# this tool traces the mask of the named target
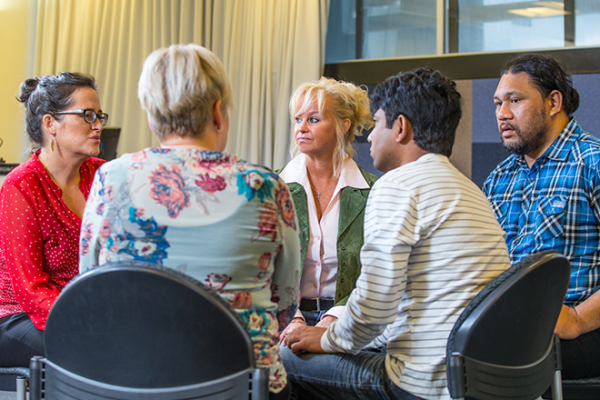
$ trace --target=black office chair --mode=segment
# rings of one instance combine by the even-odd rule
[[[27,381],[29,380],[30,374],[29,368],[19,367],[0,367],[0,390],[5,391],[16,391],[16,400],[26,400]]]
[[[560,350],[558,336],[553,333],[568,287],[570,272],[570,264],[566,257],[550,250],[533,255],[514,265],[494,280],[475,297],[462,313],[449,336],[447,347],[447,373],[449,393],[453,399],[497,400],[501,399],[530,400],[539,397],[551,386],[556,400],[562,399],[560,381]]]
[[[266,399],[268,395],[268,383],[265,370],[255,368],[252,342],[243,322],[219,296],[193,279],[170,269],[138,262],[124,262],[97,268],[75,278],[65,287],[55,303],[48,317],[45,333],[46,358],[34,357],[31,363],[31,400],[46,399],[236,399]]]

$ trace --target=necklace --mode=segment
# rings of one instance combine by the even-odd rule
[[[329,187],[325,189],[320,192],[317,191],[312,184],[310,185],[312,189],[317,195],[318,199],[320,199],[321,195],[326,192],[332,188],[337,185],[337,182],[335,183]]]

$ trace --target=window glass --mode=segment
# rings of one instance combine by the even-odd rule
[[[436,54],[436,0],[331,0],[326,43],[326,63],[362,58],[367,59]],[[360,41],[357,47],[357,36]],[[357,5],[362,8],[357,11]]]
[[[536,1],[514,0],[445,0],[446,16],[445,41],[450,52],[490,52],[600,45],[600,30],[597,25],[600,20],[600,0],[558,0]],[[326,63],[334,63],[346,60],[418,56],[436,54],[437,26],[437,0],[330,0],[330,7],[326,43]]]
[[[575,42],[576,46],[585,46],[600,45],[600,30],[598,26],[600,19],[600,1],[596,0],[575,0],[575,6],[576,10],[575,17]]]
[[[533,1],[511,0],[459,0],[458,41],[458,52],[470,52],[493,51],[564,47],[565,40],[564,19],[564,6],[562,1]]]

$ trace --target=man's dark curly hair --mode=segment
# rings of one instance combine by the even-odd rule
[[[406,72],[402,72],[385,80],[378,85],[371,97],[371,111],[373,115],[379,108],[385,112],[387,127],[391,128],[395,120],[402,114],[409,120],[413,127],[415,143],[424,150],[447,156],[451,155],[457,126],[462,115],[461,106],[461,96],[456,89],[455,82],[444,76],[441,72],[427,68],[421,68]]]
[[[525,72],[529,76],[530,82],[536,86],[545,99],[553,90],[557,90],[563,94],[563,110],[570,116],[578,109],[580,100],[577,90],[573,88],[571,76],[566,72],[564,67],[558,62],[552,58],[539,54],[524,54],[508,61],[505,65],[501,75],[509,73],[514,74]]]

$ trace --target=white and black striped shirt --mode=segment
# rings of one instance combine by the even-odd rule
[[[342,352],[355,353],[367,346],[387,346],[386,368],[390,380],[403,389],[419,397],[428,399],[449,398],[446,382],[445,351],[448,336],[457,318],[466,306],[487,284],[510,266],[504,235],[487,200],[478,187],[451,165],[447,157],[435,154],[427,154],[416,161],[390,171],[375,183],[368,200],[365,217],[364,245],[361,252],[362,272],[347,304],[346,312],[331,326],[320,342],[325,352]]]

